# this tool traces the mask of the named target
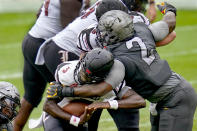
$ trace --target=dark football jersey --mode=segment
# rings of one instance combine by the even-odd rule
[[[156,50],[155,43],[152,35],[150,31],[147,26],[143,23],[138,23],[134,24],[135,33],[133,37],[127,40],[113,45],[109,45],[107,48],[113,53],[113,55],[123,63],[125,67],[125,78],[127,85],[132,87],[132,89],[145,98],[149,97],[151,95],[170,78],[171,74],[171,72],[170,68],[168,64],[165,60],[161,60]]]

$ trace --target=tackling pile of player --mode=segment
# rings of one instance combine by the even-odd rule
[[[197,104],[197,96],[195,91],[185,79],[171,70],[166,60],[162,60],[157,52],[156,47],[166,45],[175,39],[176,35],[174,31],[176,24],[176,8],[168,3],[164,2],[157,5],[158,9],[164,14],[162,20],[151,24],[148,19],[142,13],[144,0],[99,0],[87,10],[79,12],[80,8],[84,1],[72,0],[62,0],[58,1],[52,0],[46,0],[42,7],[41,12],[35,24],[28,33],[23,42],[24,66],[24,80],[25,94],[22,101],[19,113],[14,121],[14,130],[18,131],[22,130],[33,108],[39,104],[47,82],[51,82],[47,90],[47,98],[44,105],[44,111],[40,120],[36,123],[30,121],[30,127],[34,128],[38,126],[42,123],[46,131],[54,130],[63,131],[61,130],[95,131],[97,130],[99,118],[103,109],[108,109],[108,111],[113,118],[119,131],[139,131],[139,109],[146,106],[145,99],[151,102],[151,131],[192,131],[193,119]],[[82,115],[71,111],[77,108],[82,109]],[[70,12],[75,7],[67,8],[71,4],[76,6],[76,12]],[[154,1],[150,0],[149,3],[154,11]],[[75,18],[79,13],[80,17]],[[62,25],[67,25],[64,29]],[[153,15],[150,19],[154,19]],[[69,112],[69,105],[71,110]]]

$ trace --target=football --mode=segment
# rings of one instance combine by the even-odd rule
[[[88,102],[76,101],[71,101],[70,103],[62,107],[65,112],[69,112],[68,113],[78,117],[83,114],[85,110],[85,105],[86,107],[89,103]]]

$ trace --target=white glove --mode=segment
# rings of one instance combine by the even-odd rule
[[[151,115],[156,116],[158,115],[158,113],[156,109],[157,103],[150,103],[149,112],[150,110]]]

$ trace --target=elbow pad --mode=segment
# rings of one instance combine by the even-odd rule
[[[157,42],[163,40],[169,33],[169,29],[168,24],[164,21],[159,21],[154,23],[150,25],[149,24],[149,28],[151,31],[155,40],[155,42]]]

